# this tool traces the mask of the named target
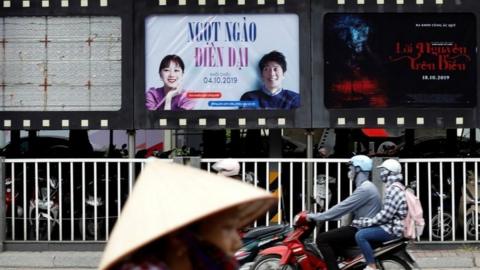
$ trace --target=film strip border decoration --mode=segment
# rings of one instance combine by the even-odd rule
[[[207,2],[217,3],[217,6],[234,5],[242,6],[247,4],[247,1],[256,2],[255,5],[265,5],[268,1],[278,5],[284,5],[288,0],[151,0],[153,1],[157,1],[159,6],[165,6],[172,3],[179,6],[194,5],[203,6],[207,5]],[[60,2],[60,7],[69,7],[73,1],[80,1],[80,7],[87,7],[91,6],[108,7],[113,0],[41,0],[41,7],[46,8],[50,7],[52,2]],[[414,1],[418,5],[422,5],[429,1],[433,1],[436,5],[441,5],[448,1],[455,1],[453,0],[337,0],[337,5],[344,5],[349,2],[360,5],[365,5],[367,1],[374,1],[378,5],[383,5],[387,2],[392,1],[398,5],[404,5],[406,1]],[[31,7],[31,2],[35,0],[1,0],[3,9],[12,7],[12,2],[16,2],[21,3],[21,7],[27,8]],[[289,0],[294,1],[296,0]]]
[[[376,126],[421,127],[430,127],[434,121],[434,126],[453,126],[457,127],[470,126],[475,120],[475,116],[453,114],[449,117],[421,115],[417,116],[395,116],[379,113],[374,116],[366,114],[362,117],[360,113],[352,114],[345,111],[330,113],[327,117],[331,127],[372,127]],[[265,117],[252,116],[248,115],[239,117],[232,113],[228,113],[223,117],[212,117],[210,112],[208,117],[199,116],[191,117],[187,114],[183,114],[177,117],[159,117],[155,120],[157,128],[225,128],[229,127],[236,128],[273,128],[294,127],[296,122],[287,116],[277,115],[268,112]],[[0,116],[0,129],[70,129],[74,128],[87,129],[106,129],[115,128],[119,125],[113,124],[112,117],[91,116],[85,117],[81,115],[71,116],[74,112],[69,113],[63,112],[55,117],[32,117],[28,114],[24,117],[9,117],[4,114]],[[0,10],[14,7],[27,9],[40,7],[46,10],[52,7],[77,8],[94,8],[107,9],[115,4],[113,0],[0,0]],[[160,7],[167,6],[183,6],[190,7],[210,5],[227,6],[235,6],[256,5],[261,6],[272,5],[284,6],[290,4],[294,5],[297,0],[150,0]],[[413,4],[419,5],[434,4],[439,6],[447,4],[462,5],[462,1],[456,0],[332,0],[340,9],[348,5],[357,5],[361,7],[367,5],[377,5],[394,4],[398,5]],[[25,115],[25,111],[18,114]]]
[[[480,118],[478,107],[480,100],[477,93],[476,98],[468,99],[477,105],[463,106],[436,105],[424,106],[401,106],[399,101],[392,106],[372,108],[358,106],[350,108],[342,105],[320,104],[318,108],[312,107],[312,128],[369,128],[373,127],[408,128],[449,128],[478,127]],[[478,21],[480,9],[480,3],[476,1],[444,0],[337,0],[333,1],[321,1],[316,5],[312,3],[312,21],[311,26],[312,32],[311,36],[312,42],[312,59],[320,59],[320,65],[312,65],[312,74],[326,74],[328,60],[335,59],[328,56],[326,50],[327,46],[324,39],[328,33],[324,28],[325,21],[316,18],[322,18],[330,14],[395,14],[443,14],[447,17],[449,13],[467,13],[474,14]],[[322,98],[323,102],[327,102],[326,95],[327,88],[326,77],[319,78],[314,75],[312,83],[312,99]],[[469,24],[476,27],[475,33],[478,41],[479,31],[479,22]],[[470,62],[474,68],[478,62],[478,54]],[[475,85],[467,89],[478,92],[478,78]],[[372,17],[367,15],[362,17],[368,19]],[[459,21],[458,17],[454,17],[453,21]],[[320,89],[317,94],[313,89]],[[458,41],[452,38],[453,42]]]
[[[340,128],[343,127],[349,128],[354,127],[387,127],[412,128],[431,127],[432,125],[427,125],[429,122],[440,128],[462,128],[467,122],[472,121],[471,117],[460,115],[453,115],[447,118],[443,117],[407,116],[398,116],[386,117],[375,117],[371,118],[367,117],[357,117],[347,116],[337,117],[331,121],[335,121],[335,125]]]
[[[133,100],[132,82],[133,38],[132,0],[0,0],[0,26],[0,50],[6,57],[0,56],[0,87],[3,108],[0,112],[0,129],[14,130],[109,129],[131,129],[133,125],[133,105],[129,101]],[[42,46],[36,46],[38,40]],[[33,92],[32,97],[27,96]]]

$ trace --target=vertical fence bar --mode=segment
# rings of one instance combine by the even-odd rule
[[[109,171],[109,161],[106,161],[105,164],[105,199],[104,203],[105,211],[105,217],[104,215],[105,221],[105,238],[108,242],[109,237],[108,236],[109,232],[108,231],[110,218],[109,217],[110,214],[109,211],[110,206],[109,189],[110,176]]]
[[[293,162],[290,162],[290,177],[289,186],[290,184],[289,201],[290,201],[289,204],[290,211],[289,220],[289,224],[291,224],[293,220],[293,184]]]
[[[302,196],[302,211],[305,211],[306,207],[305,203],[306,199],[305,192],[305,180],[306,182],[305,175],[305,162],[302,162],[302,180],[301,184]],[[289,225],[292,226],[292,224]]]
[[[318,189],[317,191],[318,185],[317,187],[318,179],[318,167],[317,169],[318,164],[317,161],[311,161],[313,162],[308,162],[309,166],[306,167],[308,168],[312,168],[312,164],[313,166],[313,185],[310,186],[314,189],[312,193],[306,192],[308,197],[310,193],[315,199],[315,203],[313,203],[313,208],[311,207],[312,203],[311,197],[306,198],[309,206],[310,204],[309,212],[312,211],[317,214],[318,209],[316,200]],[[318,232],[318,228],[316,225],[313,231],[313,239],[315,243],[317,241],[316,240]],[[311,173],[311,169],[310,170]]]
[[[121,163],[119,162],[117,162],[117,220],[120,215],[121,211],[121,199],[122,201],[121,192]],[[125,190],[124,192],[126,192]]]
[[[85,162],[82,162],[82,186],[81,184],[82,191],[81,195],[82,203],[81,202],[82,208],[82,213],[81,218],[82,230],[81,234],[82,236],[82,240],[85,241],[86,239],[86,219],[85,221],[86,215],[85,196],[85,191],[86,187],[85,182],[86,182],[85,175],[86,174],[85,169]]]
[[[416,173],[415,177],[416,185],[416,193],[415,193],[420,199],[420,174],[419,163],[421,163],[417,161],[416,163],[415,161]],[[417,241],[421,240],[420,239],[420,236],[417,236]]]
[[[478,205],[478,164],[476,161],[475,164],[474,190],[475,195],[474,198],[472,198],[475,205],[475,209],[474,213],[475,217],[475,240],[477,241],[479,240],[478,225],[478,216],[479,212]]]
[[[63,203],[62,205],[63,199],[62,195],[63,184],[62,169],[61,167],[62,163],[60,162],[58,162],[58,197],[59,195],[58,204],[58,216],[59,236],[59,240],[61,241],[63,240],[62,235],[63,228],[62,224],[63,220],[63,213],[62,215],[63,207]]]
[[[444,200],[443,181],[444,183],[443,174],[443,163],[441,160],[439,163],[439,176],[440,196],[440,216],[437,218],[439,218],[440,230],[440,240],[443,241],[444,241],[444,235],[445,231],[444,226],[444,205],[443,200]],[[437,212],[438,214],[438,209]]]
[[[15,229],[15,218],[16,214],[14,210],[16,206],[16,202],[15,197],[16,191],[15,182],[16,184],[15,174],[12,174],[11,179],[10,195],[11,209],[11,216],[10,214],[11,222],[11,239],[14,240],[16,239],[15,234],[16,234]]]
[[[337,176],[338,174],[337,181],[337,203],[339,203],[341,198],[341,186],[342,182],[341,167],[340,163],[337,163]],[[341,222],[339,219],[337,222],[337,227],[340,227],[341,223]]]
[[[266,163],[266,176],[265,174],[266,189],[269,193],[270,191],[269,174],[269,167],[270,165],[268,161]],[[270,216],[268,211],[266,214],[266,225],[268,226],[270,223]]]
[[[466,214],[467,216],[466,207],[467,196],[466,189],[466,182],[467,184],[466,177],[467,177],[466,170],[466,162],[464,161],[462,165],[463,165],[463,185],[462,189],[463,195],[463,202],[460,203],[462,203],[463,211],[463,225],[464,231],[463,229],[464,235],[464,241],[468,240],[467,239],[467,233]]]
[[[277,221],[278,225],[283,220],[283,216],[282,214],[284,210],[285,212],[285,201],[283,192],[282,179],[282,172],[281,174],[282,167],[282,163],[280,162],[277,163],[278,177],[278,193],[279,199],[277,205],[277,212],[278,210],[277,217]]]
[[[132,190],[133,186],[134,176],[133,171],[133,167],[131,162],[128,163],[129,180],[129,190],[128,194],[130,194]]]
[[[432,197],[431,190],[431,164],[429,160],[427,163],[427,168],[428,168],[427,172],[428,190],[428,213],[429,227],[429,233],[430,231],[429,238],[430,243],[432,240],[432,204],[431,195]]]
[[[324,160],[325,168],[325,194],[324,211],[325,211],[329,209],[328,201],[329,201],[331,197],[330,196],[331,193],[329,192],[330,190],[329,184],[330,178],[329,165],[328,161]],[[329,222],[326,222],[325,226],[325,230],[328,231],[329,229]]]
[[[318,187],[317,182],[318,184],[318,170],[317,166],[319,165],[316,160],[315,161],[310,163],[313,163],[313,192],[312,194],[315,199],[317,198]],[[314,203],[313,204],[313,212],[316,213],[317,213],[318,209],[318,206],[316,202]],[[310,198],[306,198],[310,205],[311,203],[311,197],[309,197]],[[316,235],[316,228],[314,231],[314,235]]]
[[[452,241],[455,241],[456,233],[456,228],[455,223],[456,225],[456,220],[455,197],[455,184],[456,180],[455,177],[455,173],[454,162],[451,162],[451,173],[450,171],[451,179],[451,187],[452,185],[451,192],[451,198],[452,220]]]
[[[97,240],[98,234],[97,235],[98,228],[97,224],[98,206],[98,202],[97,185],[98,181],[97,174],[97,163],[95,160],[93,163],[94,170],[93,181],[93,207],[93,214],[94,240]],[[89,219],[93,217],[88,217]]]
[[[257,163],[255,160],[254,165],[254,182],[255,188],[258,184],[258,172]],[[254,225],[256,228],[257,224],[257,220],[255,220]]]
[[[74,208],[75,203],[74,184],[74,169],[73,162],[71,162],[69,163],[70,167],[70,228],[71,232],[70,233],[70,238],[72,242],[74,239],[74,227],[75,223]]]
[[[27,222],[28,218],[27,213],[28,213],[27,204],[27,196],[28,198],[27,189],[27,166],[26,162],[22,162],[23,168],[23,180],[22,178],[23,186],[23,224],[24,240],[27,240],[28,227]]]

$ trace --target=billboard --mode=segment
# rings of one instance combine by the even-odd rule
[[[476,82],[476,31],[476,20],[474,14],[468,13],[327,13],[324,17],[324,100],[326,108],[333,109],[362,108],[473,108],[477,105]]]
[[[297,14],[226,14],[204,15],[159,15],[155,14],[145,17],[145,110],[150,111],[219,110],[292,110],[301,107],[300,96],[299,18]]]
[[[11,130],[112,129],[133,129],[133,63],[133,20],[132,15],[133,1],[126,0],[121,2],[98,1],[90,4],[64,1],[9,1],[4,3],[0,20],[0,129]]]

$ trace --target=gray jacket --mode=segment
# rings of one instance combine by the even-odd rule
[[[356,188],[352,194],[344,200],[323,213],[308,214],[308,219],[316,221],[322,221],[337,220],[346,214],[351,213],[353,214],[352,220],[362,217],[373,217],[382,209],[382,203],[380,194],[376,186],[372,182],[368,180],[368,173],[363,172],[359,172],[355,179]]]

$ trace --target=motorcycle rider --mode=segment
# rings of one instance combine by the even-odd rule
[[[392,183],[403,181],[402,169],[400,163],[394,159],[388,159],[376,168],[380,168],[380,179],[386,186],[385,196],[384,201],[383,208],[374,218],[362,217],[353,221],[352,224],[362,228],[355,234],[356,241],[362,252],[365,258],[367,265],[363,270],[373,270],[377,269],[375,262],[374,253],[372,248],[370,242],[386,242],[403,236],[404,226],[404,220],[407,215],[407,203],[404,189],[400,186]]]
[[[352,219],[358,219],[362,217],[372,218],[381,210],[382,206],[381,197],[377,188],[369,179],[372,170],[373,164],[372,160],[368,157],[364,155],[357,155],[350,158],[349,165],[348,178],[355,183],[356,188],[352,194],[344,200],[323,213],[311,213],[307,215],[307,220],[311,221],[322,222],[333,220],[338,220],[346,214],[352,213]],[[316,242],[319,249],[324,257],[328,270],[338,270],[337,259],[338,252],[346,247],[355,245],[355,237],[358,227],[350,225],[323,232],[318,234]]]

